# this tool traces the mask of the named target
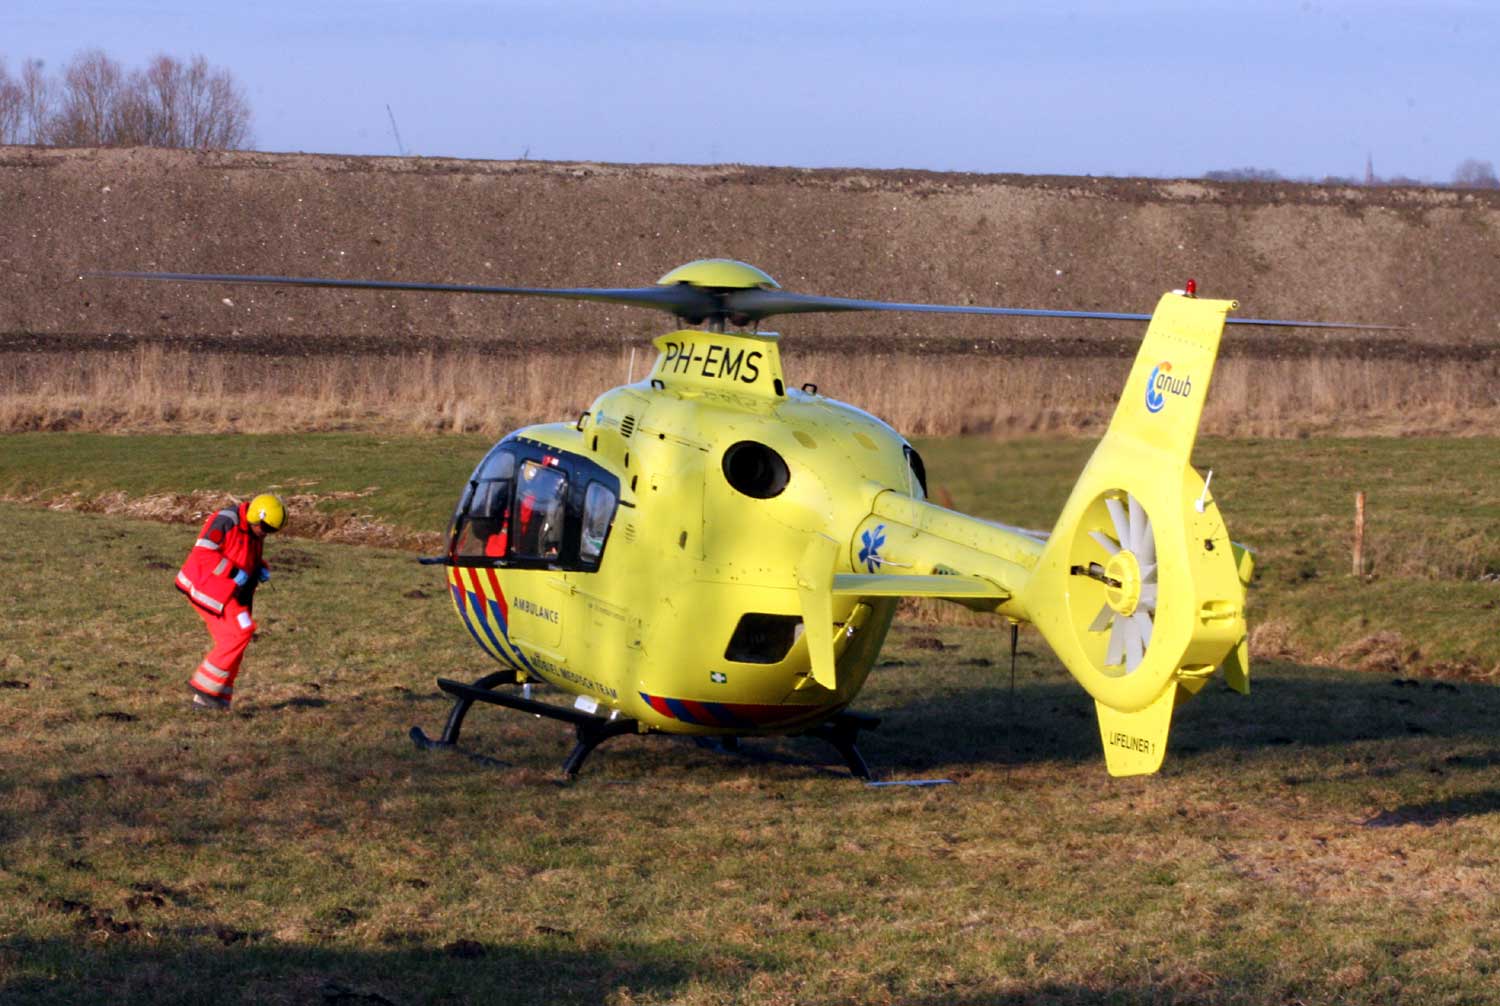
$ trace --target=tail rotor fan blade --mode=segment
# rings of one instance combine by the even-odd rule
[[[1097,530],[1089,531],[1090,538],[1103,547],[1110,556],[1113,556],[1121,550],[1121,546],[1111,539],[1104,532]]]
[[[1133,617],[1117,619],[1117,624],[1124,624],[1125,664],[1127,673],[1134,671],[1141,662],[1144,656],[1146,642],[1143,637],[1137,620]]]
[[[1118,540],[1123,548],[1129,548],[1130,537],[1129,533],[1130,527],[1129,518],[1124,505],[1116,497],[1106,497],[1105,504],[1111,518]]]
[[[1149,540],[1150,532],[1149,522],[1143,508],[1134,495],[1129,495],[1127,499],[1130,537],[1126,546],[1140,558],[1143,538]]]
[[[1126,620],[1116,617],[1111,628],[1106,652],[1105,661],[1105,666],[1118,666],[1124,662],[1126,642]]]
[[[1143,649],[1149,646],[1154,623],[1149,613],[1138,608],[1130,617],[1131,622],[1135,628],[1137,637]]]
[[[1101,632],[1108,627],[1114,614],[1113,610],[1107,602],[1102,606],[1087,630],[1091,632]]]
[[[1145,517],[1140,547],[1133,549],[1142,572],[1143,579],[1145,578],[1147,569],[1155,572],[1156,553],[1153,529],[1149,517]]]

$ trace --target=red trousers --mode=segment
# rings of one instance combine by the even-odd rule
[[[190,687],[206,695],[227,700],[232,699],[234,682],[239,672],[244,653],[257,627],[248,609],[232,597],[227,601],[222,617],[194,605],[213,639],[213,646],[196,669],[189,682]]]

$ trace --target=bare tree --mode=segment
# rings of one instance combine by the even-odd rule
[[[206,149],[235,149],[248,145],[250,112],[242,90],[227,71],[212,69],[201,54],[186,63],[164,54],[156,56],[145,70],[132,74],[123,111],[133,142],[146,145]]]
[[[23,63],[20,80],[23,96],[23,135],[26,143],[39,144],[46,142],[47,129],[53,115],[54,86],[44,73],[44,62],[39,59],[29,59]]]
[[[119,108],[125,85],[125,74],[120,64],[98,48],[76,54],[64,71],[60,104],[46,131],[46,141],[58,146],[108,146],[116,144],[119,132]]]
[[[1453,184],[1458,187],[1473,188],[1500,188],[1500,181],[1491,162],[1470,158],[1463,161],[1454,172]]]
[[[154,58],[145,69],[126,72],[119,63],[97,48],[76,54],[64,70],[60,82],[47,78],[38,59],[25,62],[19,83],[12,80],[0,64],[0,142],[26,142],[73,146],[150,146],[207,149],[238,149],[250,143],[250,109],[243,91],[228,71],[211,67],[201,54],[185,62],[164,54]]]
[[[24,95],[20,84],[11,78],[3,59],[0,59],[0,144],[18,143],[21,134],[22,112]]]

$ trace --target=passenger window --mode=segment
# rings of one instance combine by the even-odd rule
[[[773,664],[784,661],[803,630],[802,620],[799,616],[756,613],[746,613],[740,619],[724,653],[724,660],[740,663]]]
[[[589,485],[585,496],[582,531],[579,548],[581,560],[586,563],[597,563],[603,549],[616,507],[616,495],[609,488],[597,481]]]
[[[516,487],[514,511],[509,533],[512,537],[509,543],[511,557],[521,559],[556,559],[562,543],[567,487],[567,477],[559,470],[530,460],[522,464]]]

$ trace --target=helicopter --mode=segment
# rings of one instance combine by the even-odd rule
[[[849,709],[872,672],[901,598],[936,598],[993,614],[1010,628],[1013,660],[1019,623],[1032,623],[1095,703],[1106,768],[1115,777],[1155,773],[1163,763],[1173,711],[1219,672],[1230,688],[1248,695],[1250,675],[1245,602],[1254,564],[1250,550],[1230,540],[1209,484],[1189,462],[1225,324],[1363,328],[1386,326],[1232,318],[1235,301],[1198,298],[1194,283],[1162,296],[1151,314],[887,302],[791,293],[758,267],[730,259],[700,259],[669,271],[653,286],[620,289],[507,287],[268,276],[121,272],[89,274],[117,278],[537,296],[657,308],[675,317],[679,327],[654,339],[657,359],[644,379],[602,392],[575,421],[529,425],[502,438],[480,460],[461,488],[442,555],[421,560],[442,567],[456,617],[495,668],[475,681],[437,680],[454,701],[439,739],[413,726],[410,738],[420,748],[453,748],[475,701],[569,722],[577,739],[562,768],[571,779],[598,744],[625,733],[693,735],[733,746],[744,736],[806,734],[831,742],[855,777],[871,776],[856,739],[879,720]],[[786,383],[776,334],[759,329],[774,314],[897,311],[1146,321],[1147,328],[1112,419],[1049,532],[1028,531],[966,515],[927,500],[927,472],[918,451],[890,425],[856,407]],[[535,685],[549,686],[571,701],[539,699]]]

